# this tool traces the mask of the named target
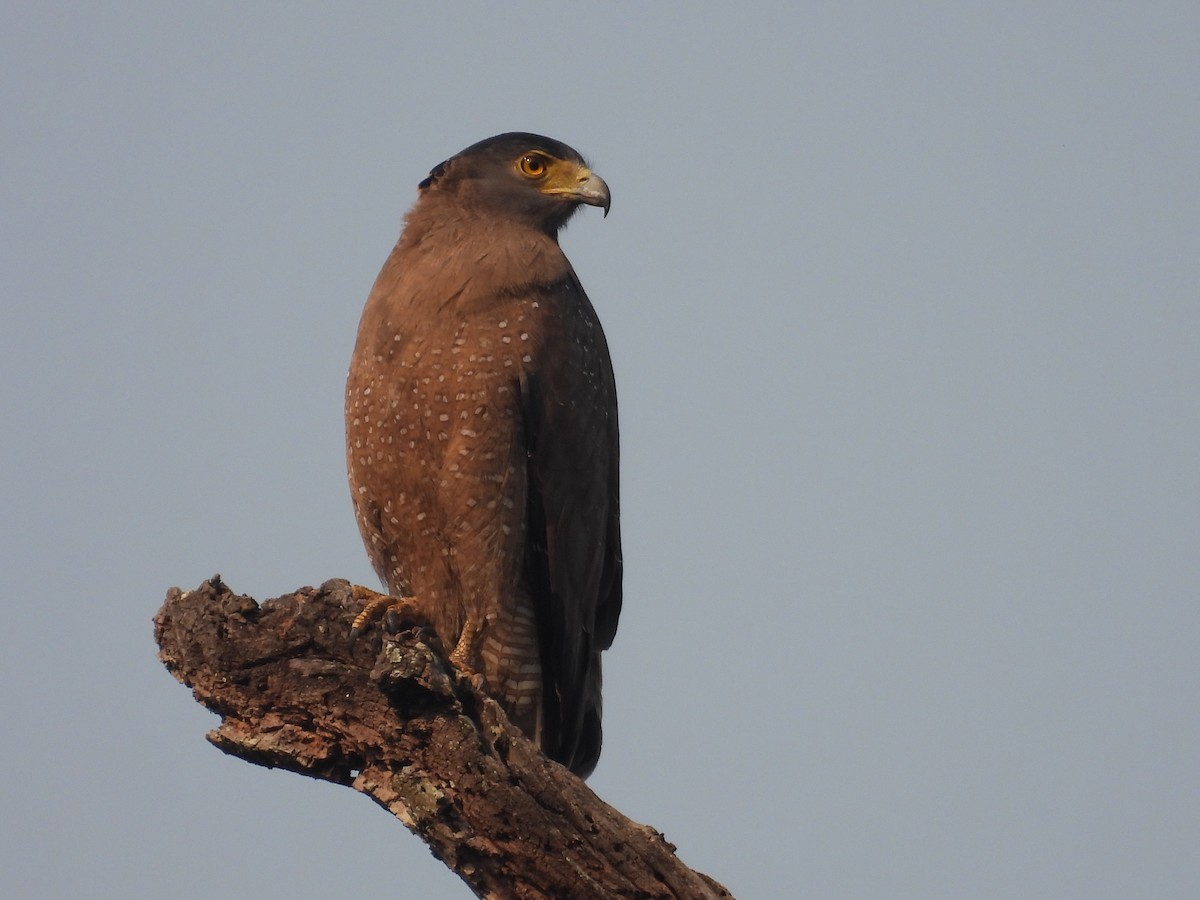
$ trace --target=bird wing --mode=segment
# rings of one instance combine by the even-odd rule
[[[601,745],[601,680],[600,653],[613,643],[622,601],[618,466],[619,446],[615,383],[607,343],[590,302],[573,272],[545,298],[551,308],[547,320],[562,333],[548,334],[541,352],[522,377],[521,392],[528,461],[526,578],[536,611],[543,676],[545,713],[543,739],[547,752],[584,776],[594,767]]]

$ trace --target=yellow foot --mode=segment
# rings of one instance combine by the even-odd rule
[[[419,622],[423,621],[413,597],[397,597],[383,594],[358,585],[352,585],[351,591],[354,599],[364,601],[364,606],[352,623],[349,636],[351,644],[370,628],[382,619],[387,630],[392,632],[399,631],[404,622],[409,621]]]
[[[479,635],[481,619],[478,615],[468,614],[456,645],[449,655],[450,661],[461,671],[465,674],[472,674],[479,672],[479,662],[476,658],[475,645]]]

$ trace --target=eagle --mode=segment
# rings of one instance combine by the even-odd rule
[[[398,240],[365,303],[349,370],[345,404],[348,475],[357,521],[371,562],[396,602],[431,624],[455,666],[481,680],[517,727],[549,756],[584,778],[593,771],[601,749],[601,654],[613,641],[622,604],[622,561],[619,519],[617,398],[611,358],[601,323],[557,237],[581,204],[610,209],[610,189],[573,148],[541,135],[514,132],[485,139],[434,167],[422,182]]]

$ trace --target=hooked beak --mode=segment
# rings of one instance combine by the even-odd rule
[[[611,204],[610,192],[604,180],[584,166],[580,166],[575,170],[568,184],[546,188],[545,193],[566,197],[588,205],[601,207],[606,218]]]

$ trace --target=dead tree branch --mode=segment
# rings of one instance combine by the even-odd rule
[[[483,898],[728,898],[731,894],[713,880],[684,866],[661,833],[633,822],[601,800],[567,769],[548,760],[510,725],[500,708],[447,662],[432,632],[418,628],[396,636],[373,633],[351,645],[347,633],[358,606],[346,581],[332,581],[263,603],[231,592],[217,576],[190,592],[172,589],[154,621],[160,659],[177,679],[192,688],[196,699],[223,719],[207,738],[220,749],[245,760],[349,786],[371,797],[427,842],[432,852]]]

